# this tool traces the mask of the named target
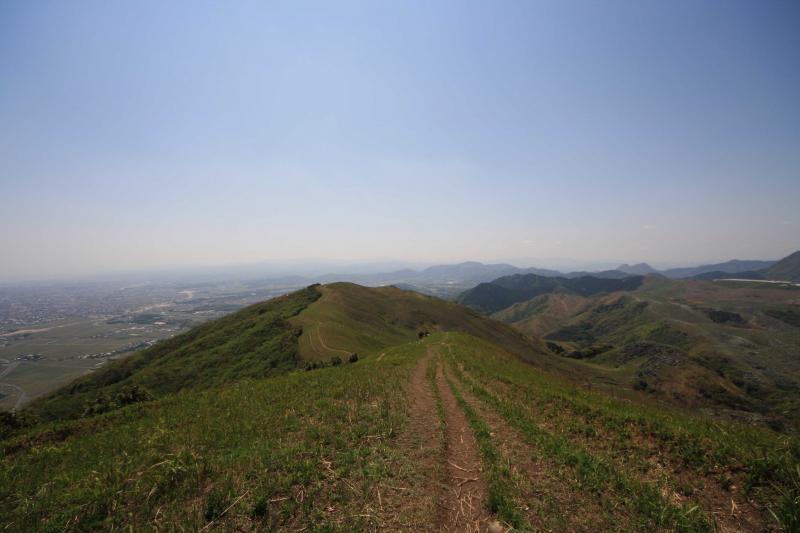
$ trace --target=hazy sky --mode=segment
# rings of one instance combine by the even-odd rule
[[[0,280],[168,265],[233,263],[310,257],[359,261],[385,257],[411,261],[504,260],[545,265],[567,258],[582,261],[648,261],[658,265],[738,258],[778,258],[800,248],[800,4],[796,1],[695,1],[345,2],[9,1],[0,2]]]

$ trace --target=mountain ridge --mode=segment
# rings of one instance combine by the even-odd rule
[[[622,264],[615,269],[590,271],[586,270],[564,271],[534,267],[520,267],[506,263],[484,263],[476,261],[466,261],[457,263],[434,265],[421,269],[406,268],[387,272],[367,273],[329,273],[311,276],[277,276],[269,279],[290,281],[294,284],[331,283],[339,281],[370,285],[377,285],[425,283],[475,283],[488,282],[499,277],[516,274],[534,274],[547,277],[563,277],[570,278],[588,276],[619,279],[632,275],[661,275],[674,279],[690,278],[697,275],[719,272],[730,274],[764,270],[776,264],[777,260],[742,260],[734,259],[723,263],[703,264],[697,266],[657,269],[645,262],[634,264]]]
[[[426,334],[437,331],[461,331],[487,340],[522,359],[546,367],[558,362],[539,339],[528,337],[510,326],[490,319],[465,306],[415,292],[389,287],[370,288],[344,282],[325,285],[315,285],[247,307],[218,319],[207,322],[123,359],[116,360],[54,392],[33,401],[25,410],[45,419],[64,419],[82,417],[89,409],[99,413],[129,401],[137,401],[150,396],[162,396],[188,389],[202,389],[247,378],[262,378],[280,375],[311,365],[326,365],[335,360],[347,361],[352,354],[374,355],[391,346],[414,341],[420,333]]]
[[[458,301],[486,313],[492,313],[508,307],[516,303],[531,299],[542,294],[559,291],[577,294],[585,296],[602,292],[613,292],[621,290],[632,290],[640,286],[644,278],[640,276],[627,276],[621,279],[611,278],[602,278],[588,275],[570,278],[566,277],[546,277],[533,274],[516,274],[500,278],[488,283],[482,283],[472,289],[467,290],[459,296]]]

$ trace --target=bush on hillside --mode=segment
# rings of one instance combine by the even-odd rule
[[[0,411],[0,439],[4,439],[17,431],[34,425],[36,422],[35,418],[24,413],[5,411]]]
[[[87,417],[96,415],[117,409],[132,404],[152,400],[153,396],[144,388],[137,384],[130,384],[122,387],[113,397],[103,391],[86,404],[84,409],[83,416]]]
[[[556,343],[552,342],[547,342],[546,344],[549,350],[557,354],[562,354],[566,351],[563,347]]]

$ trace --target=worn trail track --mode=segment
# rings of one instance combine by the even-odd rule
[[[470,532],[485,531],[490,516],[486,504],[487,491],[477,446],[468,422],[447,383],[433,351],[429,348],[413,372],[409,384],[409,423],[400,438],[401,453],[407,457],[407,468],[401,468],[397,482],[404,485],[401,491],[387,490],[381,500],[383,525],[388,529],[406,529],[422,531],[459,531]],[[443,431],[438,412],[437,397],[442,399],[445,427]],[[428,376],[429,365],[435,365],[435,378],[433,382]]]
[[[462,382],[445,366],[445,373],[451,381],[458,383],[463,398],[489,427],[494,441],[501,454],[509,463],[518,493],[518,505],[533,530],[538,531],[564,531],[589,532],[622,528],[626,521],[624,516],[609,516],[603,510],[602,501],[598,496],[577,489],[570,481],[569,473],[544,457],[540,451],[526,442],[523,436],[499,414],[473,395],[466,384]]]
[[[487,491],[476,441],[466,418],[446,380],[441,365],[437,364],[436,373],[436,383],[444,409],[446,424],[446,453],[447,485],[444,501],[448,514],[440,525],[443,529],[462,531],[482,531],[490,518],[486,505]]]
[[[479,446],[464,410],[473,412],[488,429],[493,468],[501,467],[504,478],[502,489],[506,498],[510,497],[523,530],[546,531],[628,531],[638,529],[644,521],[653,519],[628,506],[624,497],[611,490],[587,490],[571,465],[558,460],[525,435],[489,403],[471,392],[476,380],[453,356],[452,346],[445,342],[429,345],[413,371],[408,384],[409,420],[397,443],[394,468],[397,474],[390,484],[382,483],[378,496],[380,528],[385,530],[424,531],[506,532],[510,526],[497,521],[489,506],[489,474],[482,461]],[[721,532],[766,530],[739,516],[720,517],[714,512],[715,523],[711,528]],[[586,441],[579,434],[575,442],[602,456],[608,450],[595,448],[600,444]],[[655,483],[660,480],[636,476],[643,483]],[[717,511],[704,497],[700,496],[705,508]],[[455,393],[459,393],[463,403],[457,400]],[[622,467],[628,475],[636,474]],[[555,429],[539,425],[545,430]]]

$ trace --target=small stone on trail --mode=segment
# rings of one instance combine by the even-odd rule
[[[504,533],[504,529],[502,525],[497,521],[496,520],[491,522],[490,522],[488,526],[488,532],[491,533]]]

